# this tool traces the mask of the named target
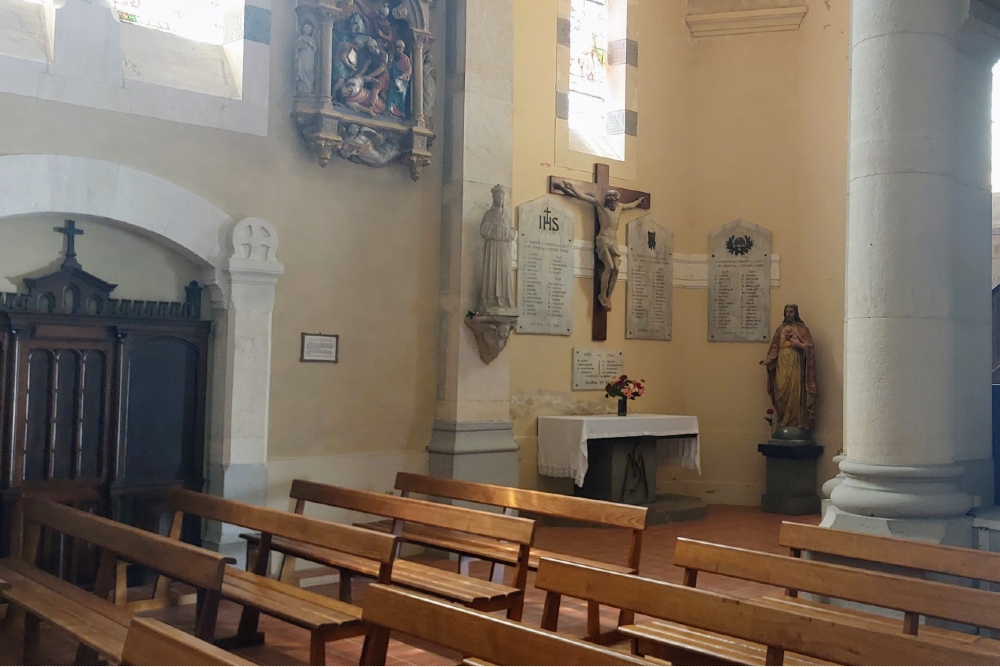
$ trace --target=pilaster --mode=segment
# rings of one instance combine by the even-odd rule
[[[483,241],[478,230],[483,216],[491,205],[493,185],[502,184],[509,203],[513,166],[513,0],[456,0],[447,4],[446,114],[450,121],[444,131],[445,165],[442,211],[439,339],[436,423],[428,448],[432,471],[445,476],[517,485],[517,451],[509,416],[510,361],[502,354],[488,366],[481,360],[473,332],[464,323],[467,313],[476,309],[480,283]]]
[[[237,223],[232,232],[230,258],[224,262],[219,273],[222,279],[217,292],[213,349],[212,412],[209,454],[209,493],[227,498],[262,505],[266,503],[267,483],[267,454],[271,353],[272,316],[276,284],[283,272],[283,265],[275,259],[278,237],[274,227],[262,219],[250,218]],[[243,557],[243,543],[236,528],[212,523],[206,526],[203,537],[208,546],[239,559]]]

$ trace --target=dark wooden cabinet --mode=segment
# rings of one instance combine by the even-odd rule
[[[26,293],[0,294],[0,511],[0,554],[7,555],[16,536],[14,506],[17,496],[24,491],[58,488],[63,495],[74,487],[98,490],[100,499],[95,510],[142,527],[157,529],[161,521],[156,492],[173,483],[201,491],[203,484],[208,343],[211,323],[200,318],[200,286],[190,284],[184,302],[116,300],[110,297],[115,287],[82,270],[70,245],[61,270],[40,279],[26,280]],[[65,568],[77,558],[63,546],[49,545],[47,558]]]

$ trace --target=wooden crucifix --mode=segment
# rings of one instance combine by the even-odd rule
[[[621,211],[637,208],[650,209],[652,195],[644,192],[620,188],[610,189],[610,166],[605,164],[596,164],[594,168],[594,179],[591,184],[553,176],[549,176],[549,193],[575,197],[595,207],[595,250],[592,337],[593,341],[605,341],[607,337],[607,313],[611,310],[610,299],[616,284],[620,263],[620,252],[618,248],[618,229]]]

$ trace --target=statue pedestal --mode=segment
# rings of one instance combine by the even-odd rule
[[[824,448],[811,441],[795,441],[803,444],[780,443],[774,439],[767,443],[758,445],[758,451],[766,457],[766,490],[761,499],[761,507],[764,512],[791,515],[819,514],[821,503],[820,498],[817,492],[817,460]]]

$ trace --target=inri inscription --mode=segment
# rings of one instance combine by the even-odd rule
[[[769,341],[771,238],[771,232],[767,229],[743,220],[736,220],[713,232],[709,240],[709,308],[708,341],[713,342],[764,342]]]
[[[575,225],[572,213],[557,197],[547,195],[518,207],[518,307],[520,315],[517,325],[517,333],[559,335],[568,336],[573,332],[570,310],[573,282],[573,237]]]
[[[673,233],[658,224],[653,215],[646,215],[627,224],[628,260],[628,272],[626,318],[626,339],[671,341],[672,329],[673,261]]]

